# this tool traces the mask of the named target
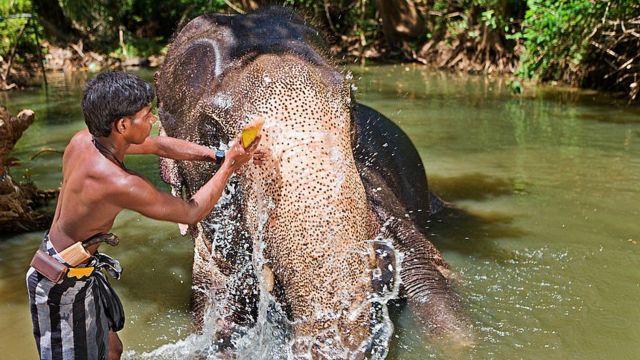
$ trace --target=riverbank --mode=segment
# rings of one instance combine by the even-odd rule
[[[576,90],[585,89],[565,81],[538,81],[531,79],[527,80],[517,76],[517,54],[499,60],[501,65],[497,66],[487,60],[478,62],[472,52],[468,53],[461,52],[459,43],[453,48],[440,44],[435,46],[430,42],[423,45],[419,52],[396,51],[386,48],[382,42],[372,43],[364,49],[357,45],[357,39],[353,38],[330,46],[330,53],[337,63],[344,65],[382,65],[397,64],[418,65],[427,69],[435,69],[446,72],[490,75],[506,79],[514,95],[520,94],[542,83],[558,87],[565,92],[571,92],[570,87]],[[90,51],[83,51],[82,43],[69,44],[65,47],[59,47],[45,41],[42,45],[44,54],[44,68],[48,76],[60,73],[70,74],[79,72],[94,73],[106,70],[124,70],[147,69],[154,71],[164,62],[164,46],[160,53],[142,57],[136,56],[124,57]],[[45,80],[37,58],[31,57],[31,62],[14,64],[7,82],[3,85],[5,90],[17,90],[42,86]],[[637,99],[630,99],[628,93],[617,91],[606,91],[607,95],[632,103],[638,104]],[[0,57],[0,73],[6,73],[7,63]]]
[[[453,51],[441,46],[433,50],[427,44],[419,54],[387,50],[381,43],[373,44],[363,52],[353,44],[355,40],[351,39],[340,45],[335,44],[330,47],[330,53],[337,63],[344,66],[359,65],[405,65],[422,67],[426,70],[434,69],[448,73],[468,74],[483,74],[505,79],[515,96],[535,87],[539,82],[517,78],[514,73],[516,66],[513,60],[505,61],[510,67],[495,68],[494,66],[475,63],[467,57],[451,62]],[[135,56],[124,58],[108,54],[102,54],[91,51],[83,51],[82,44],[71,44],[63,48],[44,42],[42,45],[45,53],[44,62],[45,75],[51,77],[57,74],[94,73],[106,70],[129,70],[146,69],[155,72],[164,60],[164,47],[160,53],[144,57]],[[30,63],[13,64],[7,90],[20,90],[42,86],[45,80],[38,59],[32,58]],[[571,88],[579,91],[580,88],[564,82],[546,82],[564,92],[572,92]],[[609,91],[608,96],[614,96],[619,99],[624,99],[627,94],[620,92],[616,94]],[[0,72],[5,73],[7,65],[0,56]],[[485,66],[490,71],[485,71]]]
[[[82,72],[99,72],[105,70],[120,70],[143,67],[156,68],[161,65],[164,58],[163,53],[149,55],[145,57],[131,56],[118,57],[112,54],[100,53],[93,51],[84,51],[82,42],[68,44],[64,47],[60,47],[45,41],[41,44],[43,55],[42,60],[43,67],[41,66],[41,59],[37,56],[30,56],[27,61],[11,65],[10,71],[8,71],[9,64],[0,56],[0,73],[7,74],[5,79],[1,79],[0,90],[16,90],[28,87],[39,86],[45,81],[46,74],[61,72],[67,73]],[[45,73],[43,77],[42,70],[44,66]]]

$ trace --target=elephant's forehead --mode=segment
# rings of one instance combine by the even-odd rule
[[[249,121],[244,116],[250,114],[263,115],[266,119],[266,125],[287,127],[283,129],[302,132],[313,131],[313,128],[329,130],[344,126],[348,121],[350,114],[349,107],[350,97],[348,85],[341,74],[325,66],[312,65],[293,55],[276,56],[272,55],[261,55],[248,65],[226,72],[221,85],[207,100],[208,106],[214,114],[230,132],[236,132]]]

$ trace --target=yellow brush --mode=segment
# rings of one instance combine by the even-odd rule
[[[264,120],[261,116],[253,121],[242,130],[242,144],[244,148],[248,148],[255,139],[259,134],[261,130],[264,123]]]

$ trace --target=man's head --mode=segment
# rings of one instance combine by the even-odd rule
[[[103,72],[87,83],[82,101],[82,108],[85,120],[90,133],[97,137],[104,137],[109,136],[116,122],[126,117],[131,117],[151,103],[154,96],[154,92],[150,84],[136,76],[125,72]]]

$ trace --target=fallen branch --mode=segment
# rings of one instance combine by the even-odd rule
[[[593,45],[599,49],[619,59],[620,55],[596,42],[592,40],[591,42],[590,40],[590,44]]]
[[[11,116],[4,106],[0,106],[0,232],[5,233],[39,230],[45,228],[49,225],[53,215],[52,211],[43,209],[48,205],[48,201],[56,196],[57,191],[40,191],[32,182],[22,183],[16,183],[12,178],[8,166],[16,162],[7,156],[28,126],[33,122],[34,114],[32,110],[23,110],[16,117]]]
[[[42,149],[30,157],[30,160],[33,160],[43,154],[48,153],[64,154],[64,151],[59,150],[51,148],[44,148]]]

